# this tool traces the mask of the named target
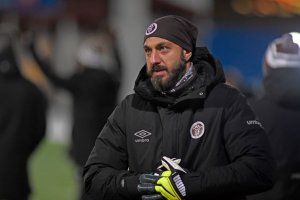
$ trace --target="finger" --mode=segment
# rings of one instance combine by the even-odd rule
[[[164,199],[161,194],[155,194],[151,195],[142,195],[142,200],[163,200]]]
[[[155,185],[151,183],[144,183],[142,184],[138,184],[137,188],[140,193],[143,194],[148,194],[155,193],[155,188],[154,190]]]
[[[155,191],[158,192],[164,197],[169,200],[176,200],[177,198],[178,197],[174,196],[170,193],[169,192],[169,191],[162,186],[157,186],[159,185],[155,186]]]
[[[139,178],[140,183],[153,183],[153,184],[158,180],[159,176],[151,174],[142,174]]]

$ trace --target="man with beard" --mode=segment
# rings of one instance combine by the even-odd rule
[[[271,155],[268,141],[264,130],[249,106],[244,96],[237,90],[225,84],[224,74],[219,62],[213,57],[205,47],[196,47],[197,29],[190,21],[178,16],[171,15],[156,19],[146,30],[144,38],[144,49],[146,61],[137,78],[134,89],[135,93],[127,96],[114,110],[98,137],[84,169],[85,192],[93,199],[152,199],[188,199],[215,200],[219,199],[242,200],[246,195],[263,191],[271,187],[273,183],[274,160]]]

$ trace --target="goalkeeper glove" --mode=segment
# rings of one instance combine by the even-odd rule
[[[157,168],[159,173],[151,174],[142,174],[140,177],[140,183],[138,187],[139,192],[143,193],[142,200],[155,200],[164,199],[163,197],[169,200],[173,200],[182,199],[186,196],[186,190],[179,173],[187,173],[184,169],[179,166],[180,159],[171,159],[164,156],[161,161],[162,165]],[[165,169],[167,171],[162,171]]]
[[[152,199],[150,200],[164,199],[161,197],[164,197],[169,200],[183,200],[186,195],[186,191],[184,183],[183,184],[180,174],[177,172],[168,170],[163,172],[160,176],[156,175],[148,174],[142,174],[140,177],[140,183],[138,186],[138,190],[143,193],[149,194],[151,195],[143,195],[142,198],[144,200],[148,199],[148,200]]]

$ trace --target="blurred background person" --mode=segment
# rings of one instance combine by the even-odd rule
[[[300,199],[300,156],[299,152],[300,130],[300,91],[299,87],[300,83],[300,33],[293,32],[285,34],[279,38],[277,38],[270,43],[265,53],[263,68],[264,76],[263,83],[264,81],[265,94],[262,98],[250,101],[253,107],[264,127],[269,137],[277,163],[277,182],[270,191],[254,196],[248,198],[252,200],[293,200]]]
[[[72,119],[73,123],[70,147],[70,154],[78,172],[78,177],[81,188],[82,178],[82,169],[94,145],[95,140],[106,121],[107,118],[111,113],[116,105],[120,78],[120,67],[115,59],[109,39],[99,32],[90,35],[82,41],[78,48],[76,56],[77,66],[74,74],[69,77],[64,78],[56,74],[51,65],[49,59],[48,61],[40,55],[41,52],[38,47],[39,40],[33,41],[33,38],[39,38],[38,35],[33,36],[29,45],[31,52],[38,65],[51,83],[52,82],[56,87],[63,88],[70,92],[73,98],[73,106]]]
[[[23,77],[19,68],[19,56],[17,52],[18,39],[16,29],[8,25],[1,24],[0,27],[0,110],[0,193],[0,199],[11,200],[28,200],[31,192],[28,166],[30,157],[36,149],[39,144],[44,137],[46,126],[46,116],[47,102],[45,97],[38,87],[28,80]]]
[[[252,89],[247,85],[245,80],[241,72],[238,68],[234,67],[232,67],[225,70],[226,82],[226,84],[230,85],[238,89],[248,98],[253,97],[254,95]]]

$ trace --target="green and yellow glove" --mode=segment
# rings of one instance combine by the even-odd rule
[[[168,170],[163,171],[159,174],[142,174],[139,179],[140,183],[138,186],[138,190],[142,195],[142,200],[159,200],[163,199],[174,200],[183,200],[186,195],[186,189],[180,174],[186,173],[178,164],[178,162],[174,162],[175,159],[170,159],[166,157],[163,157],[162,162],[163,167]]]

